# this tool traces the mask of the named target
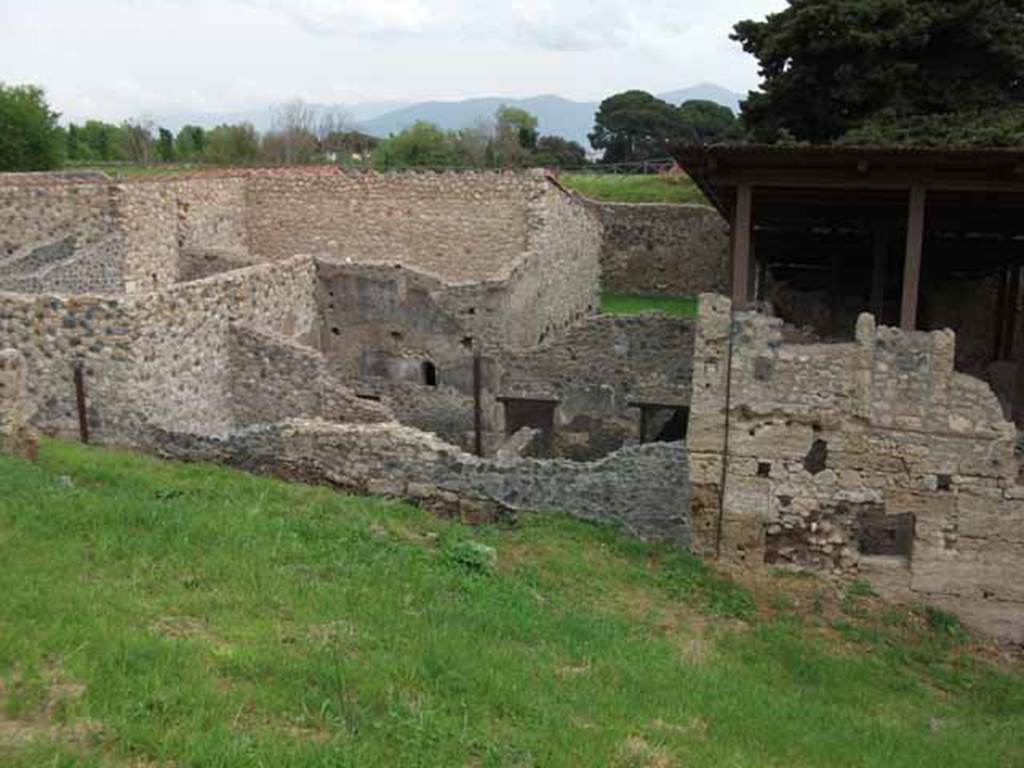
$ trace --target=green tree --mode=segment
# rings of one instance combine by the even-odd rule
[[[36,86],[10,86],[0,83],[0,171],[18,171],[51,170],[59,167],[62,161],[65,142],[62,131],[58,127],[59,114],[53,111],[46,102],[44,92]]]
[[[85,148],[81,139],[79,127],[73,123],[69,123],[66,135],[66,156],[68,160],[74,161],[86,159],[82,156]]]
[[[94,120],[89,120],[78,129],[79,159],[93,161],[110,161],[128,159],[122,153],[121,148],[124,142],[121,137],[121,130],[118,126]]]
[[[209,131],[204,138],[203,160],[213,164],[227,165],[252,163],[260,160],[260,144],[258,134],[250,123],[222,124]]]
[[[595,116],[594,130],[589,136],[590,143],[596,150],[604,150],[603,162],[610,163],[646,160],[666,156],[668,144],[680,137],[680,123],[678,109],[644,91],[632,90],[611,96],[602,102]]]
[[[375,165],[382,169],[397,169],[411,167],[445,167],[455,165],[457,160],[454,137],[451,133],[443,131],[435,125],[426,121],[418,121],[413,125],[384,141],[377,147],[374,158]]]
[[[174,148],[176,156],[181,160],[194,161],[202,158],[205,147],[205,132],[202,127],[193,125],[184,125],[175,137]]]
[[[751,93],[742,108],[742,119],[758,140],[772,141],[783,131],[799,140],[829,142],[873,119],[896,121],[920,115],[944,115],[1013,107],[1024,102],[1024,22],[1020,0],[791,0],[789,7],[760,21],[746,20],[735,25],[733,38],[760,61],[761,91]]]
[[[529,164],[530,158],[537,141],[537,118],[524,109],[503,105],[495,111],[493,125],[492,138],[488,152],[488,164],[498,166],[521,166]]]
[[[683,103],[678,109],[680,135],[682,140],[705,144],[739,140],[743,138],[744,132],[740,121],[730,108],[708,100],[690,100]]]
[[[543,136],[536,142],[536,148],[532,161],[534,165],[547,167],[576,168],[583,166],[587,162],[585,148],[576,142],[568,140],[558,136]]]
[[[152,163],[156,155],[152,121],[146,119],[126,120],[120,125],[118,134],[120,153],[133,163],[146,165]]]
[[[168,130],[163,127],[159,128],[157,146],[157,155],[161,162],[173,162],[176,158],[174,143],[174,135]]]

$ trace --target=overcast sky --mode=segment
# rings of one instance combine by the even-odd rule
[[[630,87],[659,92],[710,81],[743,93],[757,83],[756,63],[727,37],[733,23],[743,18],[760,17],[786,6],[785,0],[529,0],[525,2],[474,0],[0,0],[0,82],[42,84],[55,108],[74,120],[88,116],[112,119],[187,110],[221,112],[253,108],[298,97],[316,103],[346,103],[387,100],[414,101],[488,95],[520,97],[549,93],[580,99],[597,99]]]

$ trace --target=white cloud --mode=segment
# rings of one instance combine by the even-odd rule
[[[727,38],[732,25],[739,19],[764,15],[785,5],[785,0],[729,0],[728,4],[693,0],[530,0],[515,3],[465,0],[89,0],[0,0],[0,77],[9,82],[34,82],[46,87],[57,108],[76,118],[92,115],[109,119],[170,110],[231,111],[299,96],[311,101],[453,98],[477,95],[525,96],[545,92],[592,100],[632,86],[660,92],[707,80],[741,91],[756,85],[756,63]]]

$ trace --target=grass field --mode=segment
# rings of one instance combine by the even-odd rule
[[[697,298],[689,296],[651,296],[628,294],[604,293],[601,297],[601,312],[608,314],[635,314],[648,311],[660,311],[672,316],[693,317],[697,315]]]
[[[587,173],[567,173],[560,176],[561,183],[592,199],[609,202],[634,203],[673,203],[677,204],[694,203],[707,204],[707,200],[696,185],[686,176],[681,174],[635,175]]]
[[[842,594],[817,579],[770,573],[733,580],[690,557],[557,516],[526,516],[513,528],[467,529],[397,502],[353,497],[200,465],[184,465],[46,441],[38,465],[0,458],[0,766],[49,766],[633,766],[654,768],[708,766],[1018,766],[1024,763],[1024,679],[1019,668],[968,640],[948,615],[886,606],[860,584]],[[496,567],[480,544],[496,550]]]

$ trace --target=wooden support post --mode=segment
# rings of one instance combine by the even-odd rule
[[[871,312],[875,317],[876,323],[880,325],[884,323],[885,294],[888,260],[889,233],[883,224],[876,223],[873,228],[873,256],[871,302]]]
[[[1015,264],[1010,269],[1005,311],[1005,330],[1003,334],[1003,340],[1002,359],[1013,359],[1018,315],[1018,306],[1021,283],[1021,267]]]
[[[759,290],[759,255],[757,245],[756,231],[752,226],[750,237],[750,264],[747,287],[747,299],[750,304],[754,304],[758,300]]]
[[[73,374],[76,397],[76,403],[80,435],[80,439],[83,444],[89,444],[89,431],[86,407],[86,395],[84,377],[84,363],[81,361],[76,361],[73,365]]]
[[[841,311],[842,305],[842,252],[838,247],[834,247],[831,254],[830,261],[829,290],[829,320],[831,333],[843,333],[840,327],[842,315]]]
[[[750,300],[751,251],[752,235],[752,187],[748,184],[740,184],[737,189],[737,195],[732,228],[732,299],[734,309],[746,309]]]
[[[1007,299],[1009,288],[1009,266],[1004,266],[1000,274],[1000,282],[998,290],[995,318],[995,325],[994,344],[992,354],[992,360],[999,360],[1004,359]]]
[[[473,358],[473,386],[474,408],[474,444],[476,455],[483,458],[482,419],[482,359],[480,353],[476,352]]]
[[[924,232],[926,193],[924,187],[913,187],[910,192],[909,199],[905,262],[901,302],[900,327],[905,331],[912,331],[916,329]]]

